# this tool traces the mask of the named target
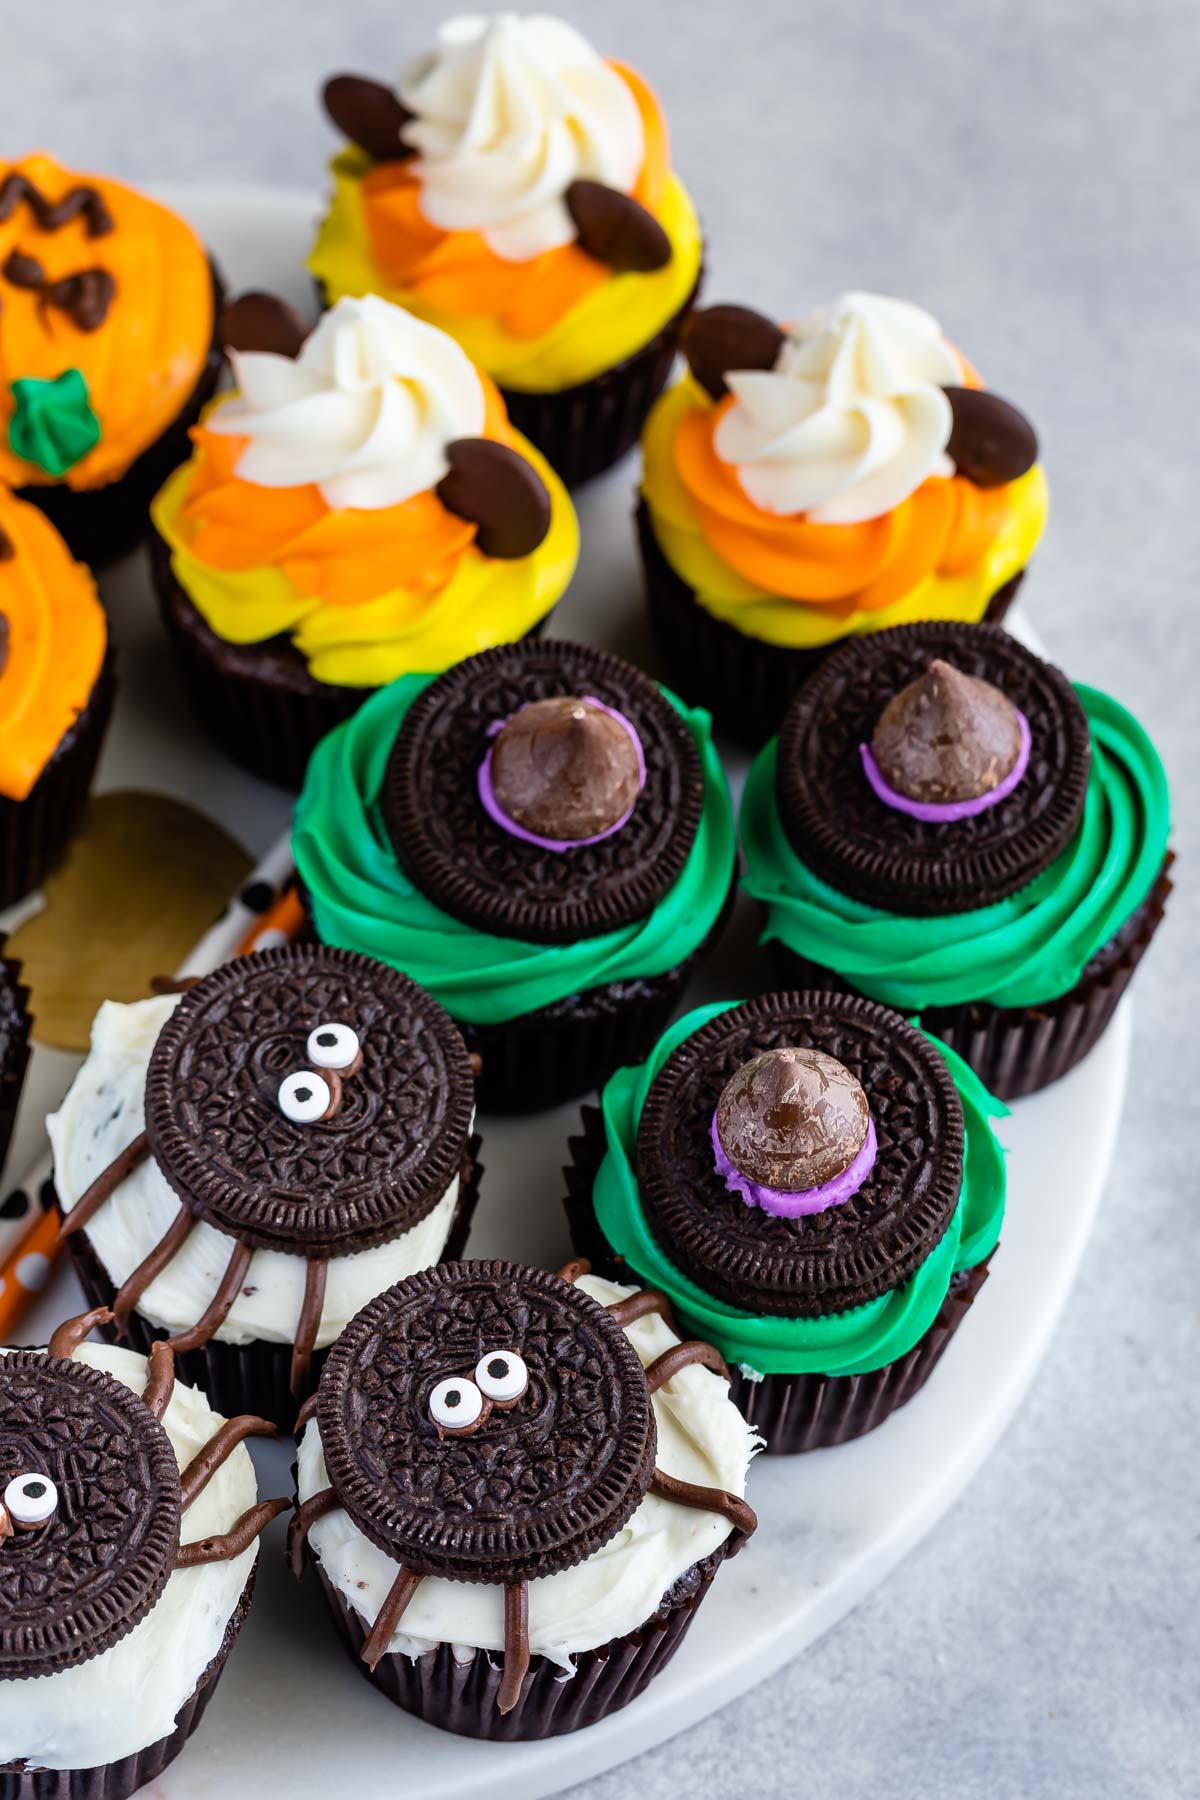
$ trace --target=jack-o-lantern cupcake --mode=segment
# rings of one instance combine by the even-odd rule
[[[145,532],[149,502],[171,469],[188,455],[187,431],[214,390],[222,361],[214,330],[218,282],[206,251],[192,229],[169,209],[110,177],[72,172],[39,153],[0,167],[0,482],[21,491],[52,518],[76,556],[96,567],[131,549]]]
[[[708,707],[718,725],[753,748],[777,729],[788,700],[836,641],[919,619],[1001,620],[1044,526],[1047,502],[1034,431],[1019,411],[989,390],[929,314],[905,301],[851,292],[794,325],[785,326],[740,306],[715,306],[691,315],[681,338],[690,373],[658,403],[646,427],[638,526],[652,626],[669,681],[691,702]]]
[[[701,279],[702,237],[692,201],[671,168],[665,123],[656,96],[634,70],[600,56],[575,28],[551,16],[504,14],[461,17],[444,24],[431,51],[411,65],[394,87],[356,75],[337,75],[324,86],[325,110],[349,144],[333,161],[334,194],[308,263],[326,299],[378,291],[456,336],[475,362],[499,384],[514,423],[542,450],[570,486],[612,465],[633,446],[648,409],[668,377],[679,328]]]
[[[256,292],[227,306],[221,325],[239,391],[217,403],[194,432],[193,458],[173,475],[154,503],[153,566],[164,618],[202,724],[239,762],[261,776],[297,788],[315,742],[357,709],[368,693],[402,675],[436,673],[478,650],[539,631],[574,573],[579,537],[571,500],[543,457],[511,426],[496,388],[451,337],[376,296],[341,300],[311,331],[283,301]]]
[[[48,1121],[62,1226],[89,1298],[112,1309],[105,1333],[147,1351],[157,1339],[168,1339],[183,1371],[225,1411],[255,1410],[287,1426],[314,1384],[326,1349],[363,1303],[401,1277],[462,1251],[478,1194],[472,1063],[459,1033],[439,1005],[404,976],[359,956],[314,946],[292,946],[241,957],[175,995],[100,1008],[90,1053],[61,1107]]]
[[[57,531],[41,511],[0,487],[0,908],[8,906],[36,887],[61,856],[81,818],[108,723],[115,689],[105,615],[88,569],[75,561]]]

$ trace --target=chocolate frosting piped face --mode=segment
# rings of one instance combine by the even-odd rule
[[[1018,710],[998,688],[986,681],[963,673],[941,658],[934,658],[925,673],[908,684],[887,703],[875,729],[871,747],[879,769],[889,786],[913,801],[938,805],[977,799],[993,791],[1015,767],[1022,749]]]
[[[651,272],[666,266],[671,260],[671,242],[665,230],[653,214],[631,195],[597,181],[581,178],[570,183],[563,199],[577,231],[581,249],[616,272]]]
[[[865,1093],[858,1079],[833,1057],[815,1049],[786,1047],[764,1052],[736,1071],[724,1088],[716,1110],[717,1134],[726,1156],[740,1174],[760,1186],[785,1192],[800,1192],[823,1186],[850,1168],[868,1136],[869,1110]]]
[[[492,752],[491,775],[494,795],[504,813],[527,831],[549,840],[578,841],[611,829],[628,814],[638,797],[640,774],[637,753],[629,731],[607,710],[584,698],[561,696],[535,701],[519,709],[496,737]]]
[[[330,120],[348,139],[377,161],[404,160],[415,153],[403,140],[401,133],[413,116],[403,105],[392,89],[379,82],[355,74],[341,74],[327,79],[322,91],[322,101]]]
[[[988,390],[952,386],[944,389],[952,408],[952,432],[946,448],[959,473],[978,487],[989,488],[1017,480],[1035,464],[1039,445],[1032,425],[1016,407]]]
[[[775,321],[747,307],[731,304],[720,304],[693,311],[685,321],[681,333],[681,347],[694,377],[713,399],[721,399],[728,391],[726,376],[729,372],[748,370],[770,370],[774,367],[784,343],[785,334]]]

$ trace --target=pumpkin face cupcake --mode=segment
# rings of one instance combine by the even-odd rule
[[[794,698],[779,736],[759,754],[747,782],[740,821],[748,890],[765,908],[766,931],[787,977],[845,986],[913,1014],[965,1057],[991,1090],[1007,1099],[1039,1089],[1069,1071],[1100,1038],[1161,920],[1168,893],[1170,803],[1163,766],[1141,726],[1114,699],[1064,676],[995,626],[928,624],[901,627],[842,647]]]
[[[851,293],[788,328],[740,306],[715,306],[691,316],[682,339],[691,374],[658,402],[643,437],[644,471],[638,523],[652,624],[669,680],[739,740],[755,748],[777,727],[788,700],[836,641],[919,619],[1000,620],[1045,524],[1046,493],[1033,430],[1016,409],[989,391],[929,314],[904,302],[866,293]]]
[[[308,264],[326,299],[377,291],[452,334],[500,386],[513,422],[539,447],[570,486],[589,478],[625,455],[669,372],[679,326],[699,283],[703,243],[692,201],[671,169],[665,124],[655,95],[632,69],[601,57],[573,27],[546,14],[459,17],[442,26],[433,49],[410,66],[394,87],[357,75],[337,75],[324,86],[324,107],[350,145],[333,160],[334,195]]]
[[[8,906],[36,887],[62,854],[82,815],[109,719],[115,687],[107,644],[107,624],[91,575],[71,555],[53,525],[34,507],[0,487],[0,907]]]
[[[955,1053],[884,1008],[857,997],[808,991],[698,1008],[671,1026],[644,1064],[619,1070],[603,1089],[601,1111],[584,1108],[584,1136],[573,1140],[567,1208],[573,1239],[598,1265],[625,1271],[668,1296],[684,1329],[716,1344],[734,1371],[732,1395],[775,1454],[836,1445],[873,1429],[924,1385],[981,1288],[1002,1226],[1005,1164],[988,1119],[1003,1110]]]
[[[400,1277],[462,1250],[478,1192],[472,1068],[460,1035],[440,1007],[397,972],[341,951],[299,946],[241,957],[177,995],[100,1009],[90,1055],[61,1107],[48,1121],[58,1202],[80,1276],[91,1298],[112,1308],[111,1332],[145,1348],[165,1337],[197,1384],[227,1410],[253,1409],[288,1425],[316,1379],[324,1351],[363,1302]]]
[[[227,307],[221,321],[239,391],[218,404],[194,433],[195,452],[154,501],[154,571],[163,613],[201,720],[214,738],[253,773],[296,787],[315,742],[354,711],[368,693],[403,674],[433,674],[479,649],[539,630],[571,578],[579,548],[575,515],[564,489],[542,458],[510,425],[497,390],[451,338],[375,296],[342,300],[309,334],[297,314],[272,296],[250,293]]]
[[[322,941],[364,951],[410,973],[444,1004],[482,1059],[481,1104],[505,1110],[532,1110],[582,1092],[652,1045],[678,999],[691,967],[724,923],[735,863],[728,791],[704,713],[692,713],[621,658],[561,640],[505,646],[469,659],[433,682],[411,678],[392,684],[325,740],[314,754],[294,819],[293,854],[313,925]]]
[[[167,474],[187,453],[187,430],[215,389],[221,359],[214,335],[216,279],[206,252],[190,227],[168,209],[107,176],[78,175],[41,154],[0,165],[0,480],[40,505],[62,533],[74,555],[96,567],[131,549],[144,533],[150,499]]]

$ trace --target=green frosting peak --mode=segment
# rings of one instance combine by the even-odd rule
[[[37,466],[53,478],[59,479],[94,447],[101,437],[100,421],[91,407],[85,378],[79,370],[72,367],[53,379],[24,377],[10,383],[15,405],[8,432],[9,445],[16,456]]]

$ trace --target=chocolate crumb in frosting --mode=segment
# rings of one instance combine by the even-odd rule
[[[871,746],[877,766],[890,788],[915,801],[939,805],[974,800],[994,790],[1014,768],[1022,751],[1018,709],[992,683],[964,674],[947,662],[934,658],[925,673],[904,687],[888,702],[876,725]]]
[[[585,698],[563,696],[534,701],[519,709],[499,733],[492,749],[491,776],[495,798],[506,815],[522,828],[546,839],[575,842],[610,830],[628,814],[639,792],[640,772],[637,750],[629,730],[606,709]]]
[[[866,1094],[856,1077],[834,1057],[813,1049],[787,1047],[766,1051],[738,1069],[726,1084],[717,1106],[716,1125],[721,1147],[739,1173],[760,1186],[786,1192],[799,1192],[822,1186],[848,1170],[863,1147],[870,1122]]]

